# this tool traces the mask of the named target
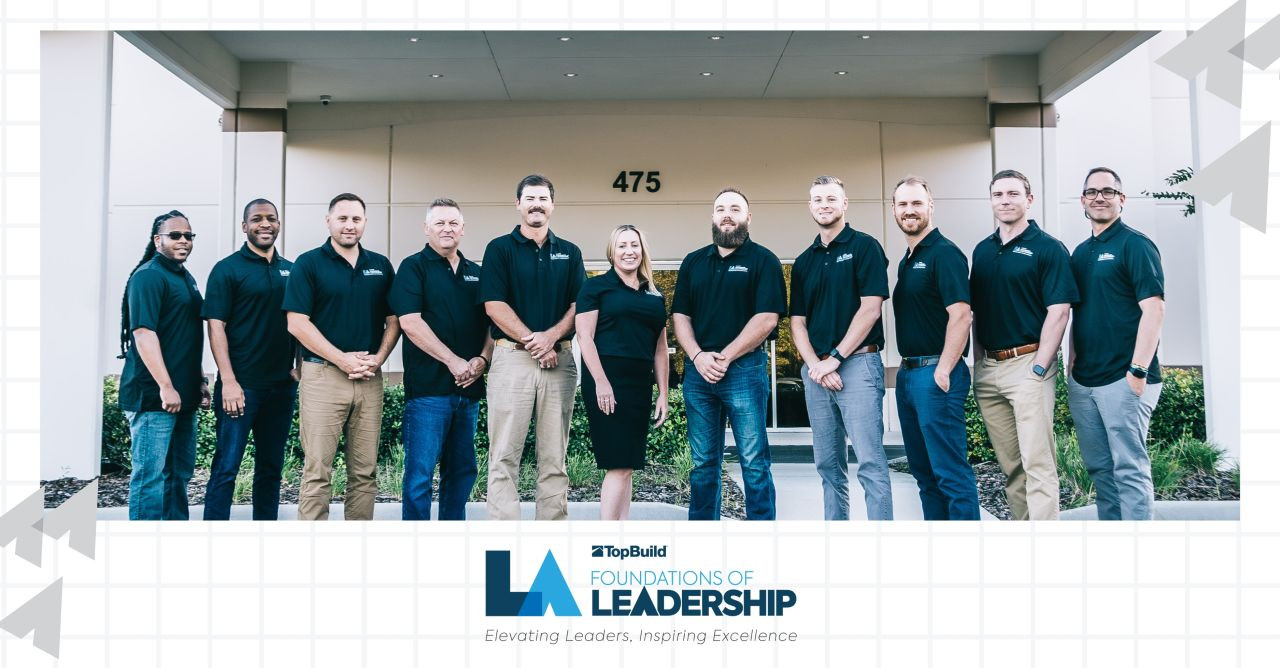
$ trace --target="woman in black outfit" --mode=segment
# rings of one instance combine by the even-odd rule
[[[599,467],[606,470],[601,492],[601,520],[627,520],[632,491],[632,470],[645,467],[645,453],[654,381],[658,387],[658,399],[651,412],[657,428],[668,415],[668,356],[665,305],[653,282],[647,243],[638,229],[624,224],[613,231],[606,251],[612,270],[586,280],[577,298],[575,323],[582,359],[589,372],[581,378],[594,452]]]

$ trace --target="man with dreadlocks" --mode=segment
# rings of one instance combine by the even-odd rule
[[[129,276],[121,307],[121,353],[125,360],[118,400],[130,423],[132,464],[128,512],[131,520],[188,520],[187,484],[192,475],[195,456],[195,408],[209,405],[208,387],[201,368],[203,341],[201,313],[202,299],[195,281],[183,265],[191,251],[195,235],[186,216],[175,209],[154,219],[144,255]]]

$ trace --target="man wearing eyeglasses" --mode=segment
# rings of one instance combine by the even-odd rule
[[[1105,520],[1151,520],[1154,500],[1151,466],[1145,443],[1149,424],[1161,391],[1157,352],[1164,311],[1164,280],[1159,251],[1149,238],[1125,224],[1120,218],[1125,200],[1119,175],[1107,167],[1096,167],[1087,174],[1081,199],[1085,216],[1091,223],[1092,235],[1075,249],[1070,260],[1081,298],[1074,305],[1073,333],[1068,368],[1068,398],[1083,460],[1097,491],[1098,518]]]
[[[217,439],[204,505],[204,520],[229,520],[233,490],[251,431],[254,439],[253,520],[277,520],[284,450],[290,429],[297,390],[294,340],[288,331],[285,313],[281,307],[293,263],[283,257],[275,247],[282,225],[274,203],[257,198],[246,205],[241,222],[246,241],[238,251],[217,262],[210,275],[202,315],[207,322],[209,341],[218,370],[213,402],[217,423]]]

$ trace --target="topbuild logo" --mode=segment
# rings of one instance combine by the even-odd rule
[[[653,545],[646,547],[635,545],[620,547],[606,545],[593,545],[591,551],[591,556],[597,558],[614,558],[618,559],[637,558],[665,558],[667,554],[667,545]]]

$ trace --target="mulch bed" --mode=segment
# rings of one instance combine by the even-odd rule
[[[689,493],[687,481],[682,486],[659,482],[664,465],[650,463],[646,470],[637,472],[634,478],[635,486],[633,502],[659,502],[688,507]],[[106,473],[98,478],[98,507],[122,507],[128,505],[129,489],[129,473]],[[64,478],[59,480],[43,481],[46,508],[56,508],[92,481]],[[726,474],[723,478],[724,491],[722,518],[745,519],[745,499],[742,489]],[[189,504],[202,505],[208,478],[208,469],[197,469],[188,487]],[[569,501],[599,501],[599,488],[578,487],[569,489]],[[281,504],[297,504],[297,485],[282,484]],[[376,503],[400,502],[400,497],[378,493]],[[524,494],[521,501],[534,501],[532,494]],[[344,497],[335,495],[334,502],[340,502]]]

